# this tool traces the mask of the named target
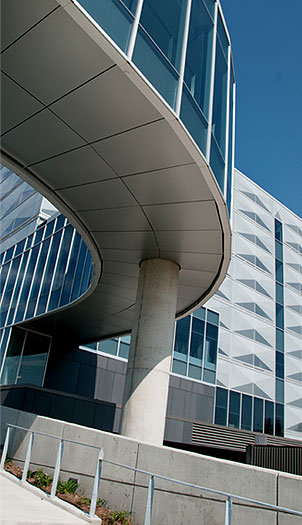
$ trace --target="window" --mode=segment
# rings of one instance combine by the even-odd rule
[[[229,417],[228,426],[230,427],[239,428],[240,412],[240,394],[236,392],[232,391],[230,391],[229,406]]]
[[[241,417],[241,428],[247,430],[251,430],[252,422],[252,397],[244,394],[242,394],[242,398]]]
[[[227,422],[227,417],[228,395],[228,390],[217,387],[216,392],[216,398],[215,419],[215,424],[221,425],[225,426]]]
[[[270,434],[273,435],[274,431],[274,403],[267,400],[265,400],[265,424],[264,431],[266,434]]]
[[[253,431],[256,432],[263,432],[263,399],[257,398],[255,396],[254,401],[254,418]]]

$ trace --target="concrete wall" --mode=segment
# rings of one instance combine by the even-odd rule
[[[302,511],[301,493],[302,489],[302,477],[212,458],[169,448],[152,446],[127,438],[73,424],[55,420],[3,407],[1,414],[1,443],[4,439],[4,428],[7,422],[104,448],[105,458],[163,475],[274,504],[290,507]],[[224,523],[224,503],[223,498],[210,495],[203,491],[182,487],[176,484],[156,479],[153,513],[153,525],[195,524],[220,525]],[[110,506],[117,509],[124,508],[133,512],[135,523],[143,524],[148,481],[147,476],[104,463],[100,487],[100,497],[105,498]],[[91,492],[97,451],[83,446],[65,443],[62,465],[62,479],[77,478],[85,495],[89,496]],[[279,514],[278,519],[275,512],[234,503],[232,525],[301,525],[302,519]],[[37,436],[34,443],[31,468],[42,466],[46,470],[51,471],[55,463],[57,444],[53,439]],[[24,459],[28,437],[21,431],[15,431],[8,455],[21,463]]]

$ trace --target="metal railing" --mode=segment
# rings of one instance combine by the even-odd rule
[[[0,470],[4,470],[4,467],[9,445],[11,430],[13,428],[25,431],[30,434],[29,439],[21,482],[26,483],[31,456],[33,443],[35,434],[53,438],[59,441],[51,492],[48,497],[55,497],[60,470],[63,451],[65,442],[71,443],[97,449],[98,453],[92,493],[89,517],[95,517],[95,513],[101,477],[102,464],[107,463],[139,473],[143,474],[149,477],[148,491],[147,496],[145,511],[144,525],[151,525],[152,521],[152,512],[156,478],[220,496],[225,497],[225,510],[224,525],[231,525],[232,517],[232,508],[233,500],[250,504],[257,507],[280,512],[296,516],[302,517],[302,511],[295,510],[275,505],[230,493],[183,481],[122,464],[108,459],[104,459],[104,452],[103,448],[81,442],[75,441],[14,425],[8,424],[2,455],[0,466]]]

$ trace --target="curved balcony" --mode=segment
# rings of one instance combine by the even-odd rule
[[[91,253],[94,264],[94,276],[90,287],[71,309],[60,307],[55,314],[42,314],[30,322],[44,329],[60,322],[72,326],[82,341],[95,340],[127,332],[131,329],[140,261],[154,257],[172,260],[181,267],[177,305],[178,317],[196,308],[214,293],[224,278],[229,264],[231,235],[226,202],[230,202],[233,159],[234,81],[229,39],[219,2],[212,0],[181,0],[174,2],[105,0],[101,2],[93,0],[42,0],[28,4],[12,0],[3,6],[2,71],[2,88],[5,101],[2,114],[2,150],[4,163],[48,198],[66,216],[81,235]]]

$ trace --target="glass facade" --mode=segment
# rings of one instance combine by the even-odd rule
[[[1,375],[1,384],[30,384],[38,386],[42,386],[45,373],[48,356],[51,342],[51,338],[47,336],[19,328],[14,328],[9,343],[4,364]]]
[[[235,223],[233,253],[229,274],[216,295],[192,314],[176,322],[172,366],[172,374],[183,380],[203,383],[206,388],[215,388],[216,398],[213,422],[231,428],[280,436],[286,435],[286,426],[293,427],[294,437],[301,432],[299,425],[302,381],[301,371],[301,335],[295,328],[301,324],[301,294],[292,285],[298,284],[301,255],[290,245],[301,234],[292,231],[290,211],[280,219],[269,207],[270,203],[258,187],[254,190],[253,183],[235,171],[233,213]],[[81,238],[62,215],[56,215],[0,254],[1,317],[0,340],[2,370],[1,384],[28,383],[42,385],[48,357],[50,339],[15,326],[16,322],[23,321],[66,305],[79,297],[88,287],[94,273],[90,255]],[[126,361],[129,353],[130,336],[92,343],[81,348]],[[260,264],[255,265],[249,256],[256,257]],[[8,174],[3,179],[10,188]],[[12,189],[18,182],[13,178]],[[249,208],[251,201],[256,211]],[[294,271],[298,277],[294,280]]]
[[[202,380],[209,383],[215,383],[216,377],[217,350],[218,346],[218,331],[219,317],[216,313],[204,308],[200,308],[192,314],[176,322],[174,348],[172,366],[172,372],[176,374],[189,377],[196,380]]]
[[[285,435],[278,432],[284,432],[282,405],[274,402],[250,395],[245,394],[238,392],[217,387],[216,392],[214,423],[235,428],[273,435]]]
[[[136,0],[79,0],[86,11],[135,65],[181,120],[211,167],[220,188],[226,199],[230,205],[231,182],[233,167],[233,117],[234,79],[231,58],[229,37],[223,21],[220,4],[214,0],[164,0],[143,0],[142,5]]]
[[[1,294],[0,307],[0,330],[1,365],[6,354],[6,358],[0,382],[5,384],[12,379],[19,366],[23,377],[29,378],[32,363],[35,385],[41,376],[36,370],[46,363],[45,352],[41,353],[37,350],[39,338],[31,335],[27,337],[25,346],[22,352],[22,362],[17,361],[21,354],[21,346],[16,343],[21,336],[13,330],[10,339],[11,328],[15,324],[54,310],[79,298],[89,288],[94,273],[91,255],[80,236],[62,215],[58,215],[47,223],[40,226],[35,232],[19,243],[3,252],[0,270]],[[18,347],[19,357],[15,355]],[[15,381],[20,380],[19,375]]]
[[[275,389],[275,397],[278,404],[278,410],[276,407],[275,426],[275,435],[283,435],[284,431],[284,380],[285,376],[284,365],[284,330],[285,326],[284,313],[284,278],[283,243],[283,224],[275,217],[274,224],[275,252],[275,338],[275,349],[275,374],[276,378]]]

